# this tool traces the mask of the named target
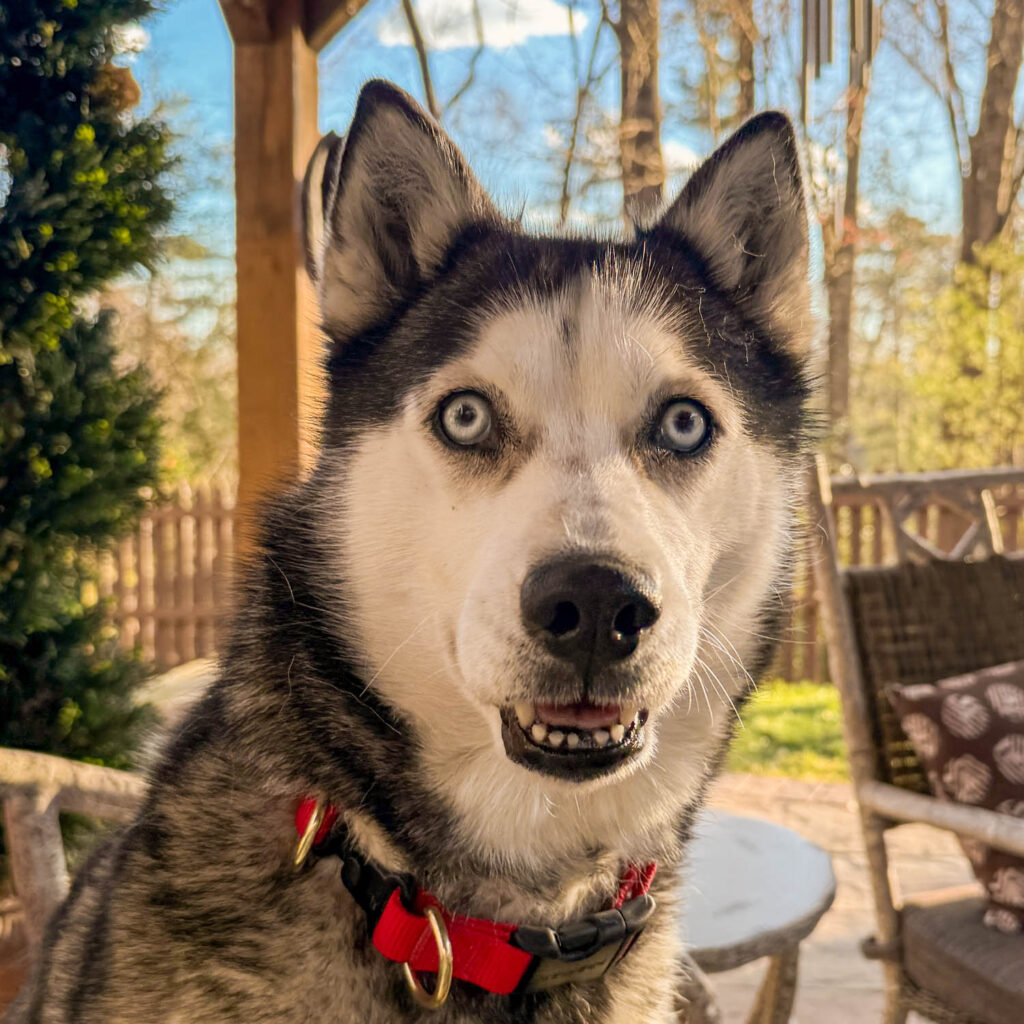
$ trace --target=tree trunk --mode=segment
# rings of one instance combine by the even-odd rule
[[[969,138],[970,170],[962,185],[962,209],[963,223],[961,259],[966,262],[975,262],[975,246],[983,246],[997,238],[1007,222],[1019,183],[1014,177],[1016,138],[1013,98],[1024,54],[1024,0],[997,0],[991,22],[991,32],[987,58],[987,73],[981,101],[977,132]]]
[[[866,67],[860,68],[859,61],[851,69],[851,82],[848,95],[845,142],[846,174],[841,221],[826,233],[827,272],[826,277],[830,319],[828,342],[828,410],[831,433],[837,445],[837,456],[848,459],[850,396],[850,345],[853,310],[857,232],[857,207],[859,188],[859,166],[863,121],[868,89],[868,72]]]
[[[749,119],[755,113],[755,85],[754,46],[756,35],[753,7],[753,0],[737,0],[737,9],[735,17],[737,40],[737,71],[739,82],[739,90],[737,112],[741,121]]]
[[[660,139],[661,114],[658,88],[659,0],[622,0],[616,29],[620,50],[621,80],[621,112],[619,143],[626,220],[638,223],[661,204],[665,174]]]

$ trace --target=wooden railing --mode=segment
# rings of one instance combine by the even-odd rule
[[[21,903],[30,951],[38,947],[46,921],[68,892],[68,879],[59,816],[61,812],[82,814],[101,819],[126,822],[132,819],[142,797],[145,784],[141,776],[33,752],[0,748],[0,798],[3,808],[3,833],[14,890]]]

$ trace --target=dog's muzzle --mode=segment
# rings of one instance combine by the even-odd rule
[[[597,558],[593,553],[574,553],[541,563],[529,572],[520,591],[521,618],[526,633],[557,663],[547,686],[549,697],[518,701],[500,709],[503,742],[507,756],[514,762],[552,776],[579,781],[607,774],[635,756],[643,749],[648,711],[633,703],[613,703],[603,695],[628,693],[630,670],[623,665],[637,650],[659,618],[660,605],[654,584],[642,572],[626,567],[610,556]],[[566,692],[579,694],[565,701]]]

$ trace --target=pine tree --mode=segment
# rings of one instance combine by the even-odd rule
[[[0,0],[0,744],[31,748],[123,766],[148,716],[131,698],[142,672],[137,660],[120,654],[102,607],[82,601],[91,569],[88,554],[132,528],[157,480],[158,396],[142,370],[121,368],[110,338],[111,316],[90,311],[99,288],[136,265],[151,266],[158,253],[160,230],[171,213],[171,200],[162,183],[170,163],[167,131],[158,121],[128,115],[139,94],[130,72],[113,64],[119,31],[152,11],[148,0]]]

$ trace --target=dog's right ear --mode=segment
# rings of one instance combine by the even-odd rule
[[[502,220],[451,139],[407,94],[390,83],[378,80],[367,83],[360,93],[350,129],[344,141],[331,134],[322,141],[310,163],[304,186],[307,266],[317,286],[324,327],[335,337],[347,338],[386,318],[438,271],[453,240],[470,224],[498,224]]]
[[[768,111],[751,119],[727,140],[694,173],[654,230],[685,239],[703,259],[715,284],[757,318],[772,325],[780,337],[795,353],[806,353],[815,325],[810,304],[808,227],[795,130],[786,115]]]

